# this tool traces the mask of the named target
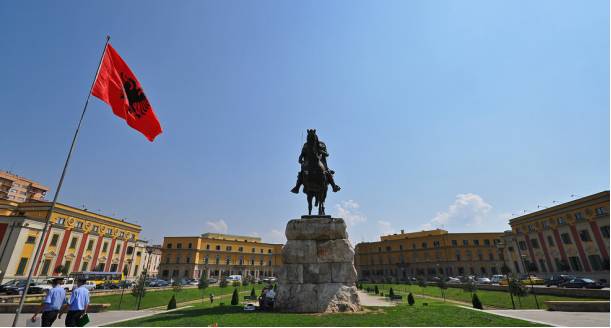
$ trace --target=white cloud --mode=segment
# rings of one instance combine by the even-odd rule
[[[274,243],[282,243],[282,244],[286,243],[285,233],[281,231],[276,229],[272,229],[269,233],[266,234],[265,242]]]
[[[387,221],[379,220],[377,221],[378,229],[381,235],[389,235],[395,233],[395,230],[391,227],[391,223]]]
[[[213,232],[226,234],[228,231],[228,226],[226,222],[221,219],[217,221],[207,221],[206,224],[211,231]]]
[[[447,210],[442,212],[438,212],[430,222],[422,225],[422,229],[426,230],[436,228],[443,226],[447,228],[449,226],[469,227],[482,225],[488,217],[491,210],[492,210],[492,206],[486,202],[484,200],[481,196],[471,193],[465,194],[458,194],[454,202],[450,204]]]
[[[335,213],[334,217],[343,218],[346,223],[348,227],[364,222],[368,219],[359,211],[360,205],[352,199],[347,201],[343,201],[339,204],[335,204]]]

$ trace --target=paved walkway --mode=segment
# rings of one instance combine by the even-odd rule
[[[567,312],[540,310],[485,310],[485,312],[515,318],[542,323],[554,326],[571,327],[609,327],[610,321],[609,312]]]
[[[370,295],[364,292],[358,291],[358,293],[360,300],[362,306],[373,306],[388,307],[396,305],[396,304],[383,297],[376,296],[374,295]]]
[[[138,311],[111,311],[96,313],[90,313],[89,315],[91,322],[87,326],[99,326],[109,324],[114,322],[148,316],[165,311],[143,310]],[[0,326],[9,327],[12,325],[14,314],[0,314]],[[26,326],[26,321],[30,319],[33,313],[24,313],[20,315],[18,326],[22,327]],[[65,315],[60,319],[56,320],[53,326],[56,327],[65,327],[64,323]],[[40,314],[39,319],[40,321]]]

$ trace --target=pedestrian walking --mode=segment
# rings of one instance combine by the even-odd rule
[[[75,327],[78,325],[78,321],[87,314],[88,309],[90,300],[89,294],[89,290],[83,286],[87,282],[83,279],[79,279],[77,282],[77,288],[73,290],[69,301],[63,308],[58,317],[61,318],[61,315],[67,311],[65,322],[65,327]]]
[[[66,294],[65,290],[61,285],[64,279],[60,278],[56,278],[52,280],[52,288],[48,290],[47,294],[44,298],[38,310],[34,314],[31,319],[33,322],[36,321],[37,315],[42,312],[41,321],[41,327],[51,327],[54,322],[58,317],[59,312],[66,302]]]

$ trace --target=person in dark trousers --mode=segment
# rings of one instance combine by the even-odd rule
[[[77,282],[77,287],[72,291],[70,299],[68,303],[64,306],[62,310],[59,314],[58,318],[61,318],[61,315],[67,311],[65,322],[65,327],[76,327],[79,319],[84,316],[87,312],[89,305],[90,299],[89,294],[89,290],[83,286],[87,281],[83,279],[79,279]]]
[[[209,296],[210,300],[210,303],[213,303],[214,301],[214,295],[212,292]]]
[[[64,279],[60,278],[56,278],[52,280],[52,288],[48,290],[47,294],[44,298],[40,307],[34,314],[30,320],[35,321],[38,314],[42,311],[42,318],[41,327],[51,327],[54,322],[58,317],[59,312],[64,304],[66,304],[66,294],[65,290],[61,285]]]

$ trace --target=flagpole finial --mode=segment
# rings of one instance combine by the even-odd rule
[[[107,34],[106,37],[106,38],[107,43],[110,39],[110,35]]]

